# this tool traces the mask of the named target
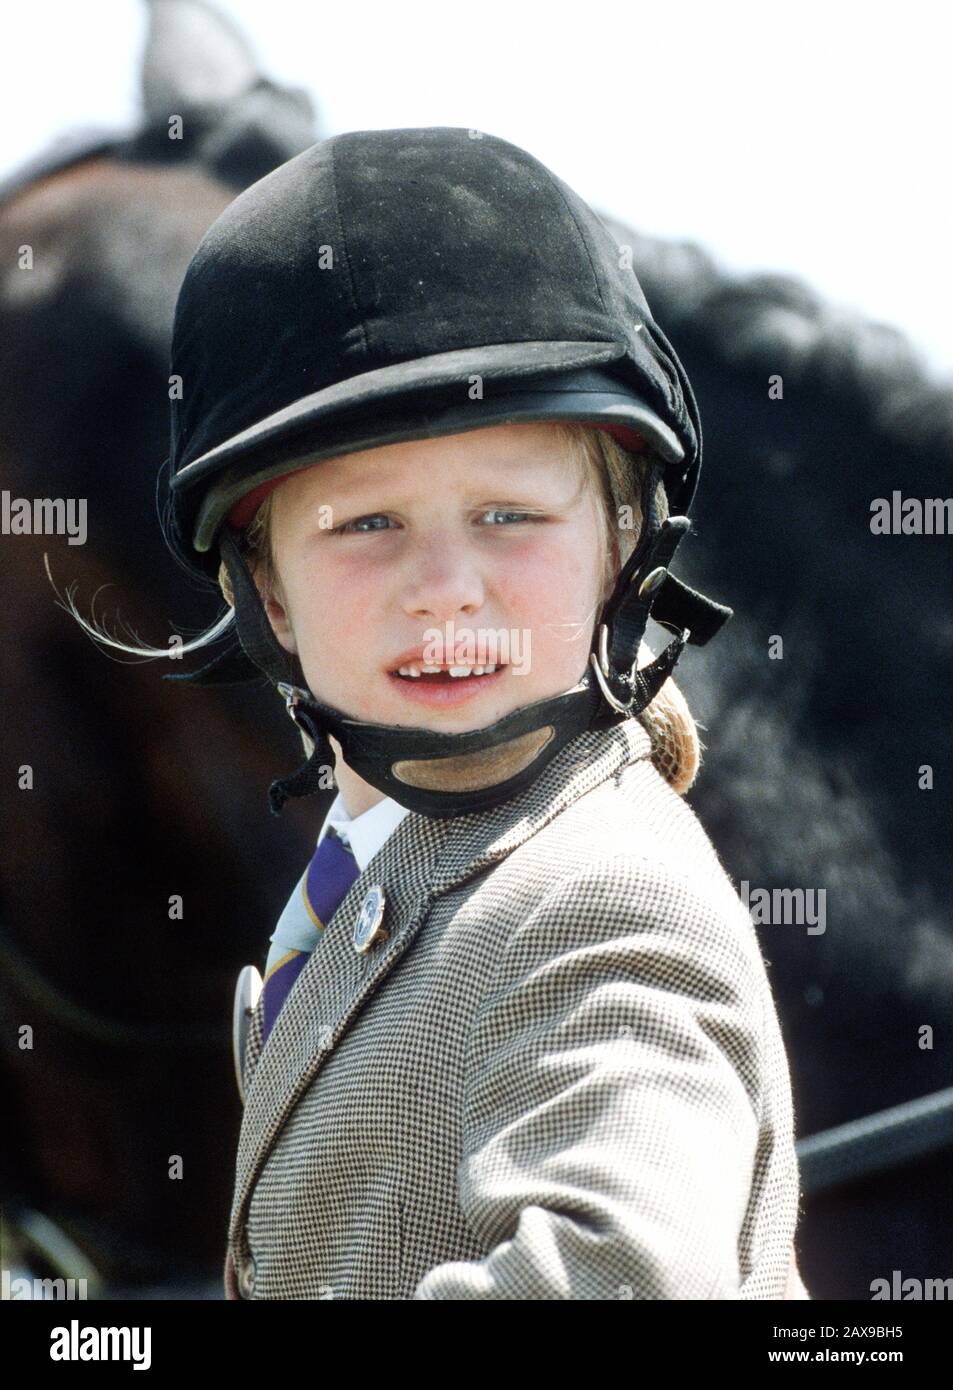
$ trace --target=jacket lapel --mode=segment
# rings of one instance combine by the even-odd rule
[[[432,881],[440,846],[450,823],[411,813],[404,818],[355,880],[332,917],[282,1007],[246,1085],[246,1098],[238,1146],[236,1184],[231,1223],[233,1230],[253,1184],[287,1116],[349,1026],[369,993],[379,985],[406,949],[426,915],[434,894]],[[381,884],[386,895],[382,925],[388,932],[387,940],[359,956],[353,945],[353,928],[370,885]],[[261,1039],[261,999],[252,1021],[252,1034]]]
[[[569,805],[631,762],[651,755],[651,740],[642,726],[632,718],[605,730],[587,731],[569,742],[526,790],[497,808],[441,820],[412,812],[403,819],[355,881],[337,909],[279,1013],[265,1047],[261,1049],[263,994],[251,1019],[246,1067],[246,1097],[237,1155],[235,1188],[229,1234],[236,1238],[255,1181],[287,1117],[353,1021],[367,996],[380,985],[412,942],[435,899],[511,853]],[[372,884],[381,884],[386,895],[383,923],[389,938],[362,956],[355,951],[352,932],[365,896]]]

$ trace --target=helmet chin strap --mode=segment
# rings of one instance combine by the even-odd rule
[[[279,814],[286,800],[324,789],[335,759],[327,735],[336,737],[348,765],[363,779],[410,810],[438,819],[491,809],[529,786],[569,740],[588,729],[605,728],[639,713],[652,701],[676,664],[686,642],[704,646],[733,612],[682,584],[667,571],[675,550],[692,525],[687,517],[671,517],[659,525],[654,491],[662,466],[647,468],[642,494],[643,531],[597,623],[588,666],[577,684],[562,694],[525,705],[480,730],[455,733],[361,721],[315,699],[307,687],[297,658],[288,654],[275,637],[256,586],[232,533],[225,525],[220,536],[221,553],[232,584],[238,638],[246,656],[268,676],[284,696],[289,715],[314,743],[312,755],[293,773],[272,783],[269,796],[272,813]],[[637,670],[638,648],[650,615],[678,635],[650,665]],[[208,682],[216,662],[191,677]]]

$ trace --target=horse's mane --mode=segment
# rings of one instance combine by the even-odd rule
[[[953,375],[939,376],[901,328],[874,321],[860,312],[825,299],[801,278],[781,273],[741,273],[724,269],[701,247],[689,241],[667,241],[638,233],[624,223],[602,216],[619,244],[631,244],[639,278],[653,311],[680,352],[683,346],[732,372],[760,377],[783,369],[786,381],[804,383],[865,414],[870,430],[915,452],[948,451],[953,443]]]

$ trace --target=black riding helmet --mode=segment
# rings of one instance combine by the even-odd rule
[[[173,337],[171,446],[165,519],[169,544],[199,574],[213,577],[224,560],[235,597],[235,635],[217,659],[197,672],[165,679],[205,683],[270,678],[284,695],[289,713],[316,745],[308,762],[270,789],[276,814],[288,797],[316,791],[333,760],[329,733],[360,776],[411,810],[438,817],[488,809],[526,787],[572,736],[634,716],[653,699],[688,641],[703,646],[732,612],[690,589],[667,571],[684,533],[701,463],[701,431],[695,399],[683,367],[652,316],[629,260],[597,215],[562,181],[519,147],[479,131],[439,127],[352,132],[321,141],[245,190],[216,220],[193,255],[178,297]],[[598,621],[587,671],[574,689],[516,710],[482,730],[452,734],[359,721],[314,699],[298,662],[275,639],[238,540],[268,488],[293,471],[349,452],[516,421],[577,420],[607,429],[630,451],[645,456],[641,534]],[[638,648],[649,614],[678,635],[650,666],[637,670]],[[671,515],[661,523],[654,503],[657,482],[665,486]]]

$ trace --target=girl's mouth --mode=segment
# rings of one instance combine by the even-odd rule
[[[445,707],[458,705],[476,697],[482,692],[496,685],[505,673],[506,666],[497,665],[495,670],[477,674],[452,676],[446,668],[436,672],[422,672],[419,676],[401,675],[397,672],[388,672],[391,683],[408,699],[429,706]]]

